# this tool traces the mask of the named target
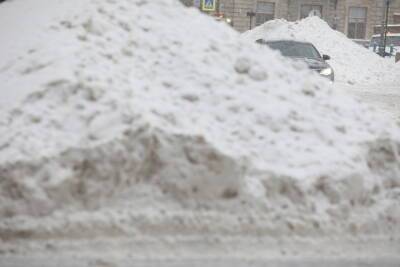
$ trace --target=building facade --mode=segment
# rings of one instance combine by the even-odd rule
[[[384,17],[384,0],[215,0],[217,7],[215,11],[209,13],[227,18],[235,29],[242,32],[254,27],[260,25],[269,20],[281,18],[291,21],[295,21],[311,15],[319,16],[323,19],[333,28],[345,33],[349,38],[356,39],[369,39],[374,32],[374,26],[381,24]],[[400,0],[391,0],[391,2],[388,19],[390,24],[400,23]],[[182,0],[187,5],[193,5],[200,6],[201,1],[197,0]]]

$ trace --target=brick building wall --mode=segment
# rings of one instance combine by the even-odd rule
[[[246,0],[248,1],[240,0],[221,0],[221,2],[230,2],[230,6],[231,12],[226,13],[229,14],[233,20],[233,24],[234,28],[241,32],[245,31],[252,27],[252,28],[256,26],[256,18],[253,18],[251,26],[250,24],[250,19],[247,15],[247,12],[253,11],[257,11],[257,0]],[[288,14],[288,6],[287,4],[288,0],[270,0],[261,2],[266,2],[274,4],[274,15],[273,13],[274,18],[286,18]],[[235,9],[233,10],[233,5]]]
[[[362,8],[366,8],[366,28],[365,35],[362,39],[369,39],[373,32],[373,27],[376,22],[376,12],[377,14],[376,0],[339,0],[337,6],[336,12],[335,13],[338,26],[337,29],[349,36],[349,19],[350,8],[356,8],[354,7]]]

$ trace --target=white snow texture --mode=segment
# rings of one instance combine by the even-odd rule
[[[239,34],[193,9],[185,8],[173,0],[28,0],[7,2],[0,8],[1,28],[27,27],[26,35],[17,37],[29,40],[12,47],[6,40],[1,50],[0,80],[6,90],[13,90],[22,100],[16,107],[6,109],[0,120],[0,236],[5,238],[101,235],[121,233],[193,233],[197,232],[236,233],[320,235],[328,235],[353,233],[394,235],[399,230],[394,226],[400,223],[400,182],[399,163],[400,135],[398,127],[381,117],[371,108],[333,90],[330,84],[298,63],[293,63],[267,48],[242,39]],[[257,219],[252,224],[241,218],[246,217]],[[316,28],[320,23],[310,20]],[[335,34],[339,41],[345,37]],[[300,29],[302,24],[292,24]]]

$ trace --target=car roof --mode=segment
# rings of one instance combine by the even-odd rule
[[[313,45],[309,42],[304,41],[290,40],[281,39],[273,40],[269,40],[259,39],[256,41],[260,42],[269,43],[276,43],[281,42],[290,43],[307,44]]]
[[[387,33],[387,36],[391,37],[392,36],[400,36],[400,33]],[[379,37],[382,35],[380,34],[376,34],[372,35],[372,37]]]

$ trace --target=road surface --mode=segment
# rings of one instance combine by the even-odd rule
[[[354,267],[400,267],[399,259],[379,259],[379,258],[367,260],[359,259],[299,259],[280,259],[258,260],[223,259],[195,260],[197,259],[175,260],[145,260],[123,259],[124,260],[106,259],[97,260],[61,258],[53,258],[40,259],[24,258],[26,259],[15,259],[7,261],[0,261],[1,267],[90,267],[268,267]]]
[[[377,108],[378,110],[396,120],[396,121],[400,121],[400,85],[383,85],[349,85],[338,82],[334,85],[336,89],[342,90],[354,96],[358,99],[365,103],[369,104]]]

